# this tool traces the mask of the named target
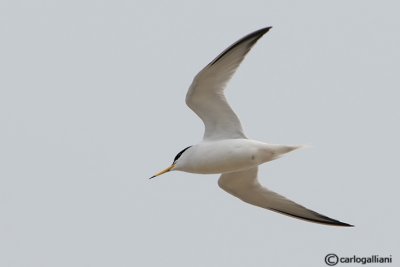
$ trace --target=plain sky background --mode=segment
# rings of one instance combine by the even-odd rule
[[[327,253],[336,253],[340,256],[392,255],[395,266],[400,260],[399,224],[400,71],[400,4],[396,1],[223,1],[4,1],[0,2],[0,266],[69,266],[325,266],[324,258]],[[311,148],[301,150],[261,167],[260,176],[263,184],[297,202],[333,218],[356,225],[352,228],[329,227],[305,222],[248,205],[227,194],[217,187],[218,175],[197,175],[174,172],[149,181],[150,176],[168,166],[180,150],[199,141],[203,134],[203,123],[185,106],[184,97],[194,75],[226,47],[246,34],[266,26],[274,26],[254,47],[229,85],[227,94],[249,137],[271,143],[308,144]]]

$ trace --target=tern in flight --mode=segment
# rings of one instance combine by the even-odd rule
[[[200,143],[185,148],[176,155],[171,166],[151,177],[155,177],[171,171],[181,171],[202,174],[221,174],[218,184],[222,189],[245,202],[263,208],[296,218],[316,223],[339,226],[352,226],[352,225],[338,221],[304,207],[262,186],[257,179],[258,165],[277,159],[287,153],[302,147],[302,146],[271,144],[249,139],[245,135],[240,121],[228,103],[224,94],[225,87],[247,54],[253,46],[272,27],[266,27],[251,33],[234,43],[220,54],[196,75],[186,95],[186,103],[203,121],[205,128],[203,139]]]

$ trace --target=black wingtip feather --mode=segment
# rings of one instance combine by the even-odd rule
[[[316,214],[321,220],[314,219],[303,217],[278,210],[274,209],[270,209],[272,210],[279,213],[292,217],[303,220],[316,223],[334,226],[349,227],[354,227],[354,225],[349,224],[333,219],[315,212],[315,216]]]
[[[249,46],[251,48],[258,40],[259,39],[273,27],[271,26],[267,27],[266,27],[253,32],[243,37],[234,43],[226,49],[212,61],[209,65],[213,65],[217,62],[230,51],[239,45],[248,40],[253,39]]]

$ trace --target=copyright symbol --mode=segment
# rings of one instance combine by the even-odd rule
[[[336,254],[332,253],[328,254],[327,254],[325,258],[325,263],[330,266],[333,266],[337,264],[339,260],[338,256]]]

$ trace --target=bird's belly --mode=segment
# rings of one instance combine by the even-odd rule
[[[265,162],[264,158],[262,157],[260,149],[255,145],[253,145],[247,141],[242,141],[237,140],[229,142],[224,142],[224,141],[208,144],[203,144],[197,147],[190,157],[190,163],[184,171],[195,173],[208,174],[231,172],[245,169],[253,167]]]

